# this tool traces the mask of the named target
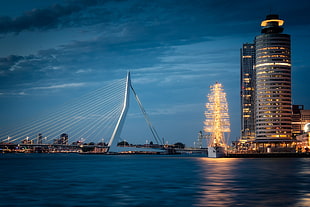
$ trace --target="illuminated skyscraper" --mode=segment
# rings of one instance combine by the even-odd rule
[[[282,34],[284,21],[279,19],[278,15],[268,15],[266,19],[261,24],[263,33],[255,38],[256,56],[255,60],[256,80],[255,89],[256,99],[256,126],[255,131],[257,140],[265,140],[290,139],[292,134],[292,112],[291,89],[291,54],[290,35],[286,34]]]
[[[255,44],[245,43],[241,50],[241,72],[240,76],[241,96],[241,138],[245,141],[254,140],[255,136],[255,99],[255,95],[254,91],[255,87],[255,72],[254,68],[255,62]]]
[[[292,138],[292,109],[291,86],[291,50],[290,35],[282,33],[284,21],[280,19],[278,15],[269,15],[261,23],[262,28],[261,35],[256,36],[254,44],[249,43],[243,44],[241,51],[241,81],[240,85],[241,97],[241,140],[235,143],[238,149],[246,149],[255,150],[261,152],[294,151],[296,143]]]

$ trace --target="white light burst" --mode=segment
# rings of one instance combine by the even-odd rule
[[[228,104],[226,98],[226,93],[224,92],[222,84],[218,83],[213,84],[215,85],[210,86],[211,93],[207,95],[209,101],[206,105],[205,118],[204,125],[205,123],[204,131],[209,134],[210,140],[209,147],[222,146],[226,146],[228,137],[230,130],[230,124],[228,110]]]

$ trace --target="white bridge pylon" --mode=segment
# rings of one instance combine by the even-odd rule
[[[144,117],[152,134],[153,137],[158,144],[162,144],[157,132],[151,122],[140,100],[131,83],[131,79],[130,72],[127,73],[127,74],[124,98],[122,110],[115,127],[108,144],[108,148],[112,145],[115,138],[120,138],[120,136],[125,120],[129,106],[130,91],[132,91],[135,98]]]

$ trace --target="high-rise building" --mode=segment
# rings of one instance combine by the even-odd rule
[[[287,149],[293,149],[295,144],[292,138],[292,109],[291,86],[291,50],[290,35],[282,33],[284,21],[280,19],[278,15],[267,15],[266,19],[261,22],[261,35],[256,36],[254,44],[250,43],[243,44],[241,51],[241,119],[241,146],[264,152],[267,152],[267,147],[276,150],[283,147]]]
[[[241,66],[240,83],[241,88],[240,93],[241,101],[240,99],[241,105],[241,140],[247,141],[254,140],[255,136],[255,93],[254,94],[255,84],[255,44],[251,43],[245,43],[241,49],[240,54],[241,58],[240,62]]]
[[[256,135],[256,139],[272,140],[279,139],[292,139],[292,111],[291,88],[291,54],[290,35],[282,33],[284,21],[279,19],[278,15],[268,15],[266,19],[261,24],[263,33],[255,38],[256,56],[255,66],[256,74],[256,83],[255,87],[256,101],[256,126],[255,131]]]

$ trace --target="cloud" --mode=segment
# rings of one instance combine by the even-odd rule
[[[31,89],[40,90],[56,89],[70,88],[75,87],[80,87],[85,85],[85,83],[65,83],[67,84],[62,84],[47,86],[38,87],[34,87]]]
[[[100,1],[93,0],[91,1],[80,0],[78,1],[72,1],[66,5],[55,4],[47,8],[39,9],[36,8],[26,12],[22,15],[18,17],[13,18],[6,16],[0,16],[0,33],[19,33],[23,31],[30,30],[37,30],[35,29],[43,30],[60,27],[60,26],[68,24],[68,17],[73,14],[79,12],[87,7],[97,5]]]
[[[262,11],[269,13],[269,8],[276,7],[277,13],[282,13],[283,17],[290,16],[290,21],[294,24],[308,24],[309,15],[307,11],[310,6],[309,1],[297,0],[298,3],[287,2],[279,4],[275,2],[275,6],[269,1],[265,0],[248,3],[244,0],[228,1],[230,0],[208,1],[195,0],[191,1],[183,0],[161,1],[146,1],[142,0],[130,1],[104,0],[75,0],[73,1],[66,1],[66,4],[55,4],[46,8],[36,8],[26,12],[20,16],[14,18],[7,16],[0,16],[0,33],[19,33],[23,31],[42,30],[46,30],[54,28],[75,27],[80,27],[94,25],[101,25],[104,32],[107,26],[116,25],[130,25],[136,31],[140,33],[148,33],[153,35],[151,40],[160,41],[164,38],[172,41],[181,39],[194,41],[204,36],[213,36],[222,35],[228,32],[231,34],[241,34],[256,31],[257,28],[249,26],[257,22],[257,18],[263,19]],[[301,12],[304,16],[301,19],[297,14]],[[242,17],[240,17],[240,10],[242,10]]]
[[[41,9],[34,9],[17,18],[11,20],[11,29],[17,21],[29,26],[9,30],[12,32],[36,29],[45,29],[62,26],[97,25],[90,27],[83,27],[83,29],[96,31],[96,36],[89,39],[73,40],[54,48],[40,51],[34,55],[22,56],[13,55],[0,59],[0,77],[6,77],[0,80],[3,85],[17,85],[17,83],[39,80],[44,81],[54,79],[65,82],[80,81],[87,79],[88,82],[118,76],[120,71],[133,70],[135,78],[134,83],[143,84],[157,84],[157,86],[171,86],[177,82],[196,83],[205,79],[209,80],[226,74],[239,73],[239,49],[242,43],[242,36],[239,44],[230,46],[237,40],[227,36],[235,33],[244,35],[244,31],[257,29],[252,21],[259,27],[259,21],[254,13],[251,18],[248,12],[243,13],[244,17],[240,17],[240,10],[232,9],[241,5],[245,8],[254,7],[262,8],[262,3],[256,2],[247,5],[241,0],[232,3],[224,0],[216,1],[179,1],[176,5],[174,1],[147,1],[137,0],[135,1],[70,1],[64,5],[56,5]],[[39,20],[45,18],[42,11],[46,12],[46,20]],[[229,5],[229,13],[227,9],[223,5]],[[45,24],[40,24],[39,21],[45,21]],[[32,23],[27,20],[34,18]],[[263,17],[260,10],[259,17]],[[251,27],[245,27],[251,23]]]
[[[194,111],[198,111],[196,110],[204,107],[204,105],[202,104],[193,103],[190,103],[186,104],[181,104],[170,106],[172,105],[167,105],[160,108],[155,109],[155,110],[150,112],[150,115],[171,115],[183,113],[190,113]]]
[[[79,69],[75,72],[79,74],[80,73],[90,73],[94,70],[92,69]]]
[[[9,56],[1,58],[0,59],[0,69],[1,73],[6,73],[8,70],[13,71],[16,66],[20,61],[24,60],[24,57],[22,56],[13,55],[9,55]]]
[[[18,95],[27,95],[27,93],[23,92],[19,92]]]
[[[14,92],[0,93],[0,96],[24,96],[29,95],[29,94],[23,91],[19,92]]]
[[[196,112],[197,110],[204,109],[204,103],[189,103],[187,104],[175,104],[171,106],[169,103],[169,105],[165,105],[157,106],[156,108],[146,109],[148,115],[153,117],[156,116],[171,116],[183,114],[192,113]],[[140,111],[138,112],[130,112],[128,115],[129,118],[141,118],[143,115]]]

